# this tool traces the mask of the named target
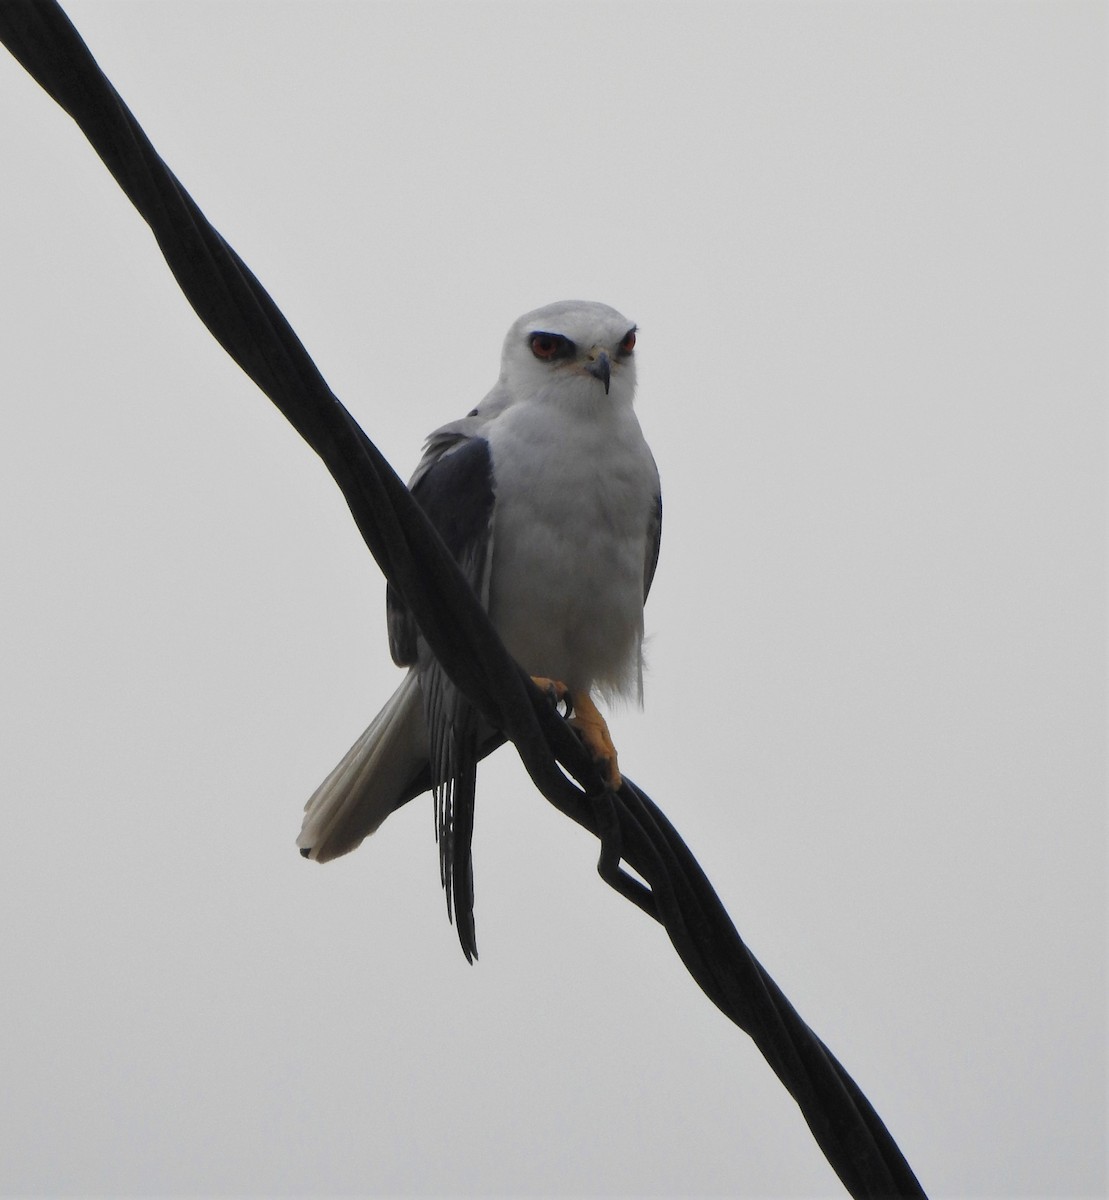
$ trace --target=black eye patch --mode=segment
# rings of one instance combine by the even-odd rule
[[[535,332],[530,335],[529,342],[532,353],[537,358],[543,361],[551,361],[573,357],[576,347],[571,340],[561,335],[544,332]]]

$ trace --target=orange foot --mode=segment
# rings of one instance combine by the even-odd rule
[[[617,752],[605,721],[593,702],[588,691],[570,691],[563,682],[542,677],[532,677],[534,683],[542,690],[548,693],[555,703],[566,702],[572,715],[568,723],[576,730],[595,763],[599,766],[606,786],[613,791],[619,791],[622,785],[622,778],[619,771]]]

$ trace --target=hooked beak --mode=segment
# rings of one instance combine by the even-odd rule
[[[606,395],[609,393],[611,370],[611,365],[607,352],[601,350],[586,368],[588,372],[603,383]]]

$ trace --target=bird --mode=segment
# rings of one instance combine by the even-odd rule
[[[662,512],[660,476],[635,412],[637,326],[613,308],[599,302],[561,301],[524,314],[511,325],[503,344],[499,377],[487,395],[463,417],[431,432],[408,487],[458,563],[510,654],[557,703],[564,703],[574,726],[613,792],[622,785],[617,752],[593,695],[607,702],[626,697],[643,704],[644,606],[659,558]],[[399,593],[390,584],[385,592],[389,643],[394,662],[409,669],[391,698],[307,802],[298,845],[303,856],[322,863],[356,849],[399,805],[430,787],[435,798],[436,828],[447,907],[468,962],[477,958],[470,845],[478,758],[504,739],[488,727],[434,659]]]

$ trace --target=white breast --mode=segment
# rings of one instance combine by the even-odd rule
[[[511,653],[531,674],[560,679],[573,689],[594,688],[610,695],[641,686],[644,576],[648,530],[658,491],[657,470],[631,407],[601,404],[573,413],[558,405],[536,402],[512,407],[489,426],[496,494],[489,614]]]

